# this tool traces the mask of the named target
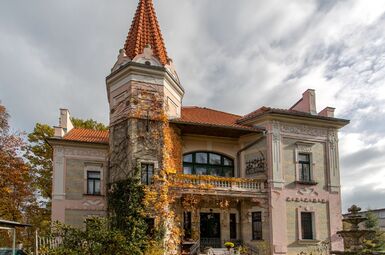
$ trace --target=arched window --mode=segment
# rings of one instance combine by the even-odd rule
[[[234,177],[234,161],[230,158],[220,154],[211,152],[196,152],[192,153],[188,153],[183,156],[183,173],[185,174],[208,175],[230,177]]]

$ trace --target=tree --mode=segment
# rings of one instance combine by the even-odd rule
[[[48,254],[53,255],[75,255],[79,254],[86,255],[100,255],[109,254],[124,255],[132,254],[132,247],[128,245],[126,237],[118,230],[111,229],[107,218],[92,217],[87,219],[85,222],[85,226],[84,230],[57,223],[54,228],[53,233],[61,238],[62,242],[57,248],[50,250]]]
[[[26,206],[26,201],[32,194],[29,183],[30,181],[29,170],[22,157],[20,156],[23,150],[25,145],[20,134],[11,134],[8,122],[9,116],[4,106],[0,104],[0,195],[0,218],[17,221],[22,219],[22,209]]]
[[[30,184],[31,179],[29,173],[29,169],[21,156],[25,146],[21,134],[15,133],[11,133],[8,120],[9,116],[4,106],[0,104],[0,218],[15,221],[22,221],[25,211],[33,197],[33,193]],[[8,236],[0,235],[0,247],[7,244],[9,241]]]
[[[367,219],[364,223],[366,228],[370,230],[371,230],[375,231],[369,240],[364,240],[364,243],[365,251],[371,252],[376,251],[385,251],[385,232],[380,229],[379,226],[379,222],[378,217],[372,210],[368,210],[366,214]]]
[[[82,120],[84,119],[76,118],[72,117],[71,120],[75,128],[83,128],[88,129],[99,130],[103,131],[108,130],[108,126],[104,125],[103,123],[99,123],[96,121],[92,119]]]
[[[33,182],[34,187],[39,191],[39,195],[48,201],[51,199],[52,187],[52,172],[53,168],[52,161],[52,149],[45,139],[52,137],[54,134],[54,129],[48,125],[44,124],[37,123],[34,128],[33,132],[28,135],[28,143],[29,141],[26,157],[27,158],[34,177]]]

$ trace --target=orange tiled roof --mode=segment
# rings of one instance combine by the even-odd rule
[[[63,137],[63,140],[72,141],[84,142],[97,143],[108,143],[109,141],[109,131],[104,131],[94,130],[88,129],[74,128]]]
[[[204,107],[190,106],[192,107],[182,107],[181,117],[172,121],[175,122],[180,122],[194,124],[199,124],[226,127],[242,129],[254,130],[255,131],[256,129],[252,127],[238,124],[237,120],[241,118],[242,116],[237,115],[216,110]]]
[[[145,46],[151,45],[154,54],[160,61],[164,65],[168,64],[169,60],[158,22],[152,0],[140,0],[129,32],[124,47],[127,55],[131,60],[137,55],[143,53]]]

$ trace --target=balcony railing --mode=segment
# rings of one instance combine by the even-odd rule
[[[265,181],[261,179],[236,178],[230,177],[224,177],[204,175],[196,175],[178,174],[174,174],[170,179],[174,187],[197,189],[208,189],[230,191],[238,191],[259,192],[263,192],[265,189]]]

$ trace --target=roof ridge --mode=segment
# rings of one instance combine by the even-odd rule
[[[223,111],[207,107],[193,106],[184,106],[181,108],[194,108],[205,109],[218,112],[231,115],[238,117],[242,117],[243,116],[239,115]]]
[[[165,45],[157,18],[154,6],[152,0],[140,0],[137,7],[131,26],[126,39],[124,47],[126,54],[130,59],[134,59],[136,55],[143,53],[144,49],[149,44],[153,50],[153,54],[158,58],[160,62],[164,65],[168,64],[170,59],[168,57]]]

